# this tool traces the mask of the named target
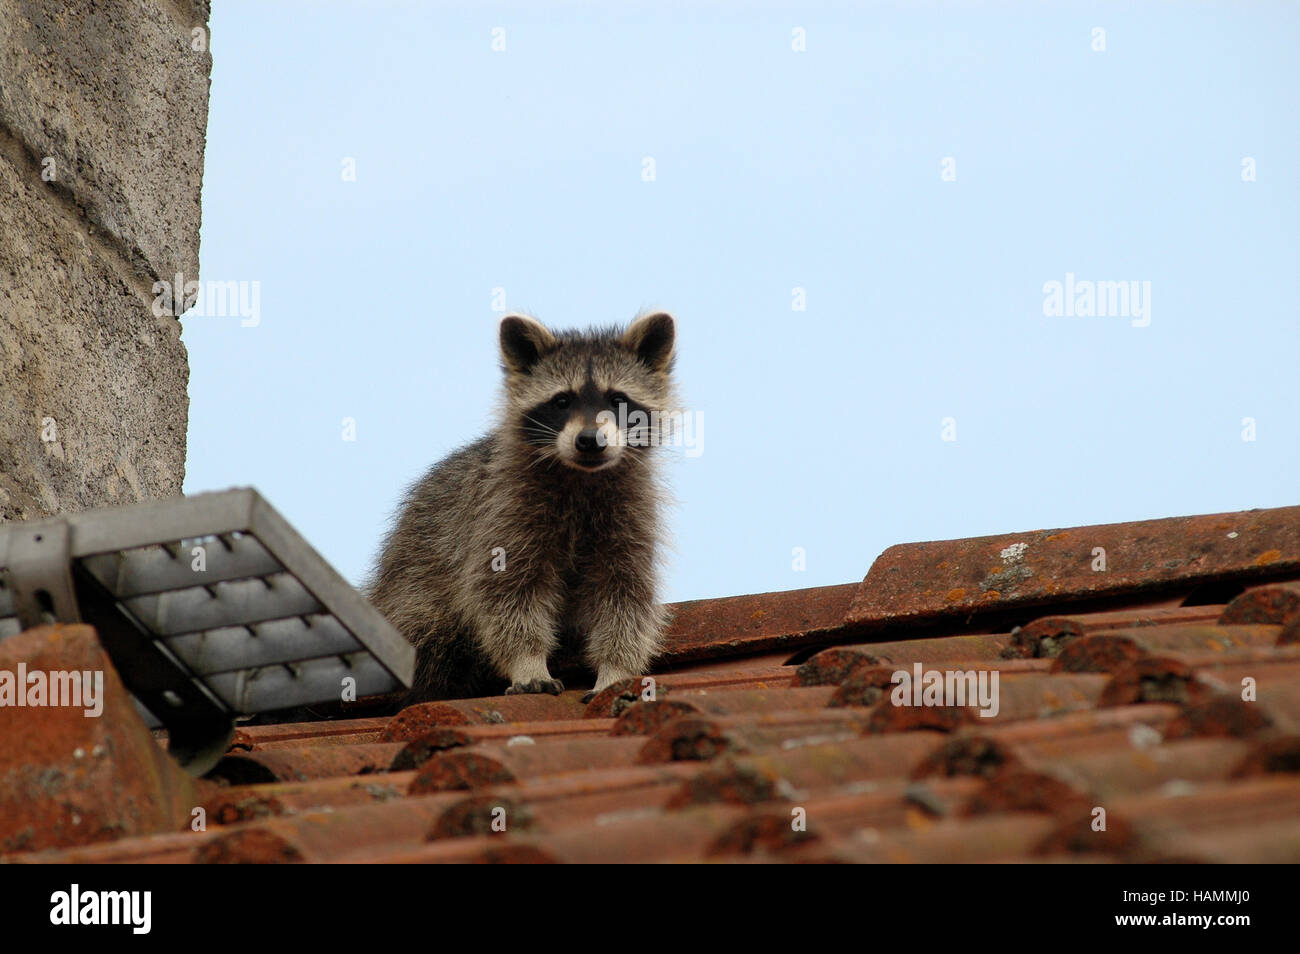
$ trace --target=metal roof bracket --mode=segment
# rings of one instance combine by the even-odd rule
[[[78,606],[70,570],[70,528],[65,520],[50,520],[28,529],[18,528],[13,532],[0,536],[0,586],[10,590],[13,607],[23,629],[57,622],[79,622]]]

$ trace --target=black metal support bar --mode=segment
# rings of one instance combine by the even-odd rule
[[[101,644],[109,655],[125,687],[167,727],[169,751],[185,769],[195,775],[202,775],[212,768],[227,750],[234,731],[234,714],[193,677],[186,666],[163,646],[120,611],[114,597],[89,573],[79,568],[75,574],[75,583],[83,621],[95,628]]]

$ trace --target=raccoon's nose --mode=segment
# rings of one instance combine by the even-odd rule
[[[591,453],[601,451],[601,444],[598,435],[598,431],[595,428],[582,430],[575,438],[575,446],[578,451],[582,453]]]

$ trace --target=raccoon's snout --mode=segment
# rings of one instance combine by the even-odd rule
[[[569,466],[588,471],[601,470],[616,464],[622,454],[616,426],[598,420],[595,424],[590,420],[575,420],[560,438],[559,443],[560,456]]]

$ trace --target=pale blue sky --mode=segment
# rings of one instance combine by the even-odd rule
[[[353,583],[364,578],[402,490],[440,457],[489,428],[498,386],[493,287],[505,287],[506,304],[561,328],[624,321],[649,305],[678,315],[680,390],[705,423],[701,456],[671,459],[675,548],[664,597],[675,600],[856,581],[894,543],[1300,503],[1300,424],[1295,394],[1300,337],[1300,8],[1295,3],[984,5],[720,4],[639,5],[214,2],[211,26],[214,61],[204,183],[201,279],[260,282],[260,323],[208,316],[182,319],[191,368],[187,492],[254,485]],[[1045,317],[1043,285],[1080,280],[1150,282],[1150,326],[1122,317]],[[806,288],[807,311],[792,311],[792,288]],[[1242,182],[1242,158],[1253,157],[1258,181]],[[806,29],[806,52],[791,50],[793,27]],[[657,181],[642,181],[644,157],[656,159]],[[940,177],[943,158],[955,158],[956,182]],[[792,570],[792,548],[806,550],[806,571]],[[343,418],[356,419],[356,441],[342,440]],[[504,28],[506,51],[492,51],[493,27]],[[1093,27],[1105,28],[1105,52],[1093,51]],[[945,417],[956,420],[956,441],[941,439]],[[356,159],[356,181],[342,181],[346,157]]]

